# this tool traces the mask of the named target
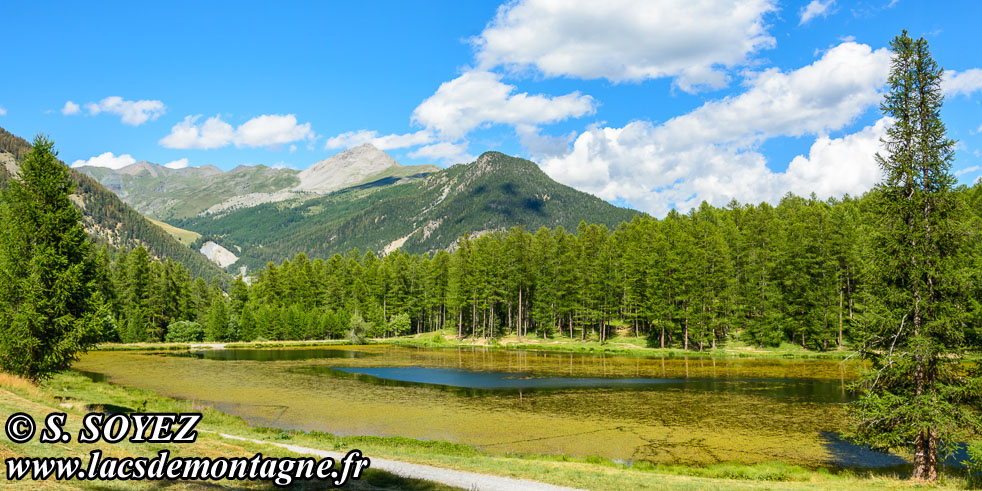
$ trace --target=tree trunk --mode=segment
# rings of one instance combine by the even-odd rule
[[[839,306],[839,318],[838,341],[838,347],[842,348],[843,342],[843,291],[840,285]]]
[[[519,289],[518,310],[518,333],[520,338],[522,337],[523,315],[522,317],[523,311],[523,306],[522,302],[523,298],[522,292],[522,288]]]
[[[915,445],[914,468],[912,478],[918,480],[930,481],[932,482],[937,480],[937,442],[936,435],[931,431],[920,433],[915,441]]]
[[[686,316],[684,323],[684,330],[683,334],[684,342],[684,350],[688,350],[689,341],[688,328],[688,319]]]

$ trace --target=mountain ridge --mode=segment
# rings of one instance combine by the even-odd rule
[[[176,226],[201,233],[204,239],[213,240],[227,247],[241,247],[240,261],[235,266],[245,265],[252,269],[263,266],[267,261],[279,262],[302,252],[313,258],[325,258],[355,249],[386,253],[398,248],[411,252],[426,252],[449,248],[460,236],[468,233],[496,231],[519,225],[531,230],[544,226],[574,229],[582,220],[614,227],[636,215],[637,211],[617,207],[598,198],[553,181],[533,162],[496,152],[486,152],[470,164],[459,164],[427,175],[419,180],[372,189],[371,183],[347,188],[299,203],[266,203],[248,208],[233,210],[222,216],[189,218],[172,222]]]
[[[259,165],[252,166],[240,165],[228,171],[223,171],[213,166],[203,166],[172,169],[161,165],[143,161],[115,170],[102,167],[82,166],[77,170],[94,178],[148,217],[163,221],[187,218],[201,214],[213,215],[266,203],[306,199],[327,194],[347,187],[393,177],[389,183],[416,179],[440,169],[435,166],[403,166],[386,154],[369,143],[339,153],[315,163],[303,171]]]

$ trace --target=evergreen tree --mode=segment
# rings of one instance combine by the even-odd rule
[[[32,148],[21,160],[17,178],[10,181],[0,203],[0,224],[5,232],[0,235],[0,368],[35,381],[42,380],[54,372],[68,368],[78,355],[97,340],[106,311],[99,311],[98,300],[95,295],[97,272],[81,220],[81,215],[70,199],[73,188],[66,167],[56,159],[53,142],[40,135],[35,138]]]
[[[230,332],[229,325],[229,311],[222,291],[216,291],[207,314],[205,328],[208,340],[223,342],[224,341],[234,341],[234,333]]]
[[[147,250],[140,246],[127,255],[125,291],[124,297],[126,301],[124,308],[126,322],[122,338],[126,343],[145,342],[150,340],[152,279],[150,258]]]
[[[876,155],[885,177],[876,189],[874,203],[880,216],[872,274],[877,288],[868,307],[872,315],[862,334],[861,354],[873,363],[871,372],[859,383],[861,398],[853,407],[855,438],[881,449],[906,448],[914,453],[914,479],[937,480],[939,451],[947,454],[965,433],[982,427],[979,414],[966,405],[980,398],[976,389],[982,381],[968,382],[959,365],[966,341],[963,325],[963,307],[959,299],[959,255],[958,205],[950,191],[955,181],[950,171],[955,142],[948,139],[939,115],[943,99],[941,85],[943,71],[930,56],[926,39],[911,39],[905,32],[890,43],[894,54],[888,83],[890,88],[880,109],[895,120],[884,140],[886,156]]]

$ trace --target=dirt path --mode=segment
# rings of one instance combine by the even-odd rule
[[[198,349],[226,349],[226,343],[191,343],[189,348],[193,350]]]
[[[495,476],[471,472],[454,470],[426,465],[409,463],[367,456],[371,459],[370,468],[385,471],[402,477],[429,481],[470,490],[508,491],[515,490],[569,491],[576,489],[547,484],[535,481]],[[222,437],[230,439],[277,446],[296,453],[312,455],[323,458],[329,457],[339,461],[345,457],[344,453],[334,452],[294,445],[252,439],[221,433]]]

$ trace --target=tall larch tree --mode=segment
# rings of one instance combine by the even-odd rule
[[[960,365],[966,345],[964,322],[964,302],[959,297],[959,250],[963,245],[958,205],[951,190],[955,180],[950,170],[955,142],[947,138],[940,114],[943,99],[941,87],[943,71],[931,57],[926,40],[910,38],[906,32],[892,40],[893,62],[888,82],[889,90],[880,109],[894,120],[884,139],[885,155],[876,155],[884,176],[874,193],[880,223],[875,232],[875,249],[871,273],[878,288],[867,307],[872,319],[863,326],[861,354],[872,363],[871,371],[859,382],[860,397],[853,407],[854,434],[858,441],[883,449],[908,449],[914,456],[913,478],[930,481],[937,480],[939,454],[949,454],[966,432],[980,429],[980,415],[969,408],[970,402],[979,400],[979,380],[967,380]]]

